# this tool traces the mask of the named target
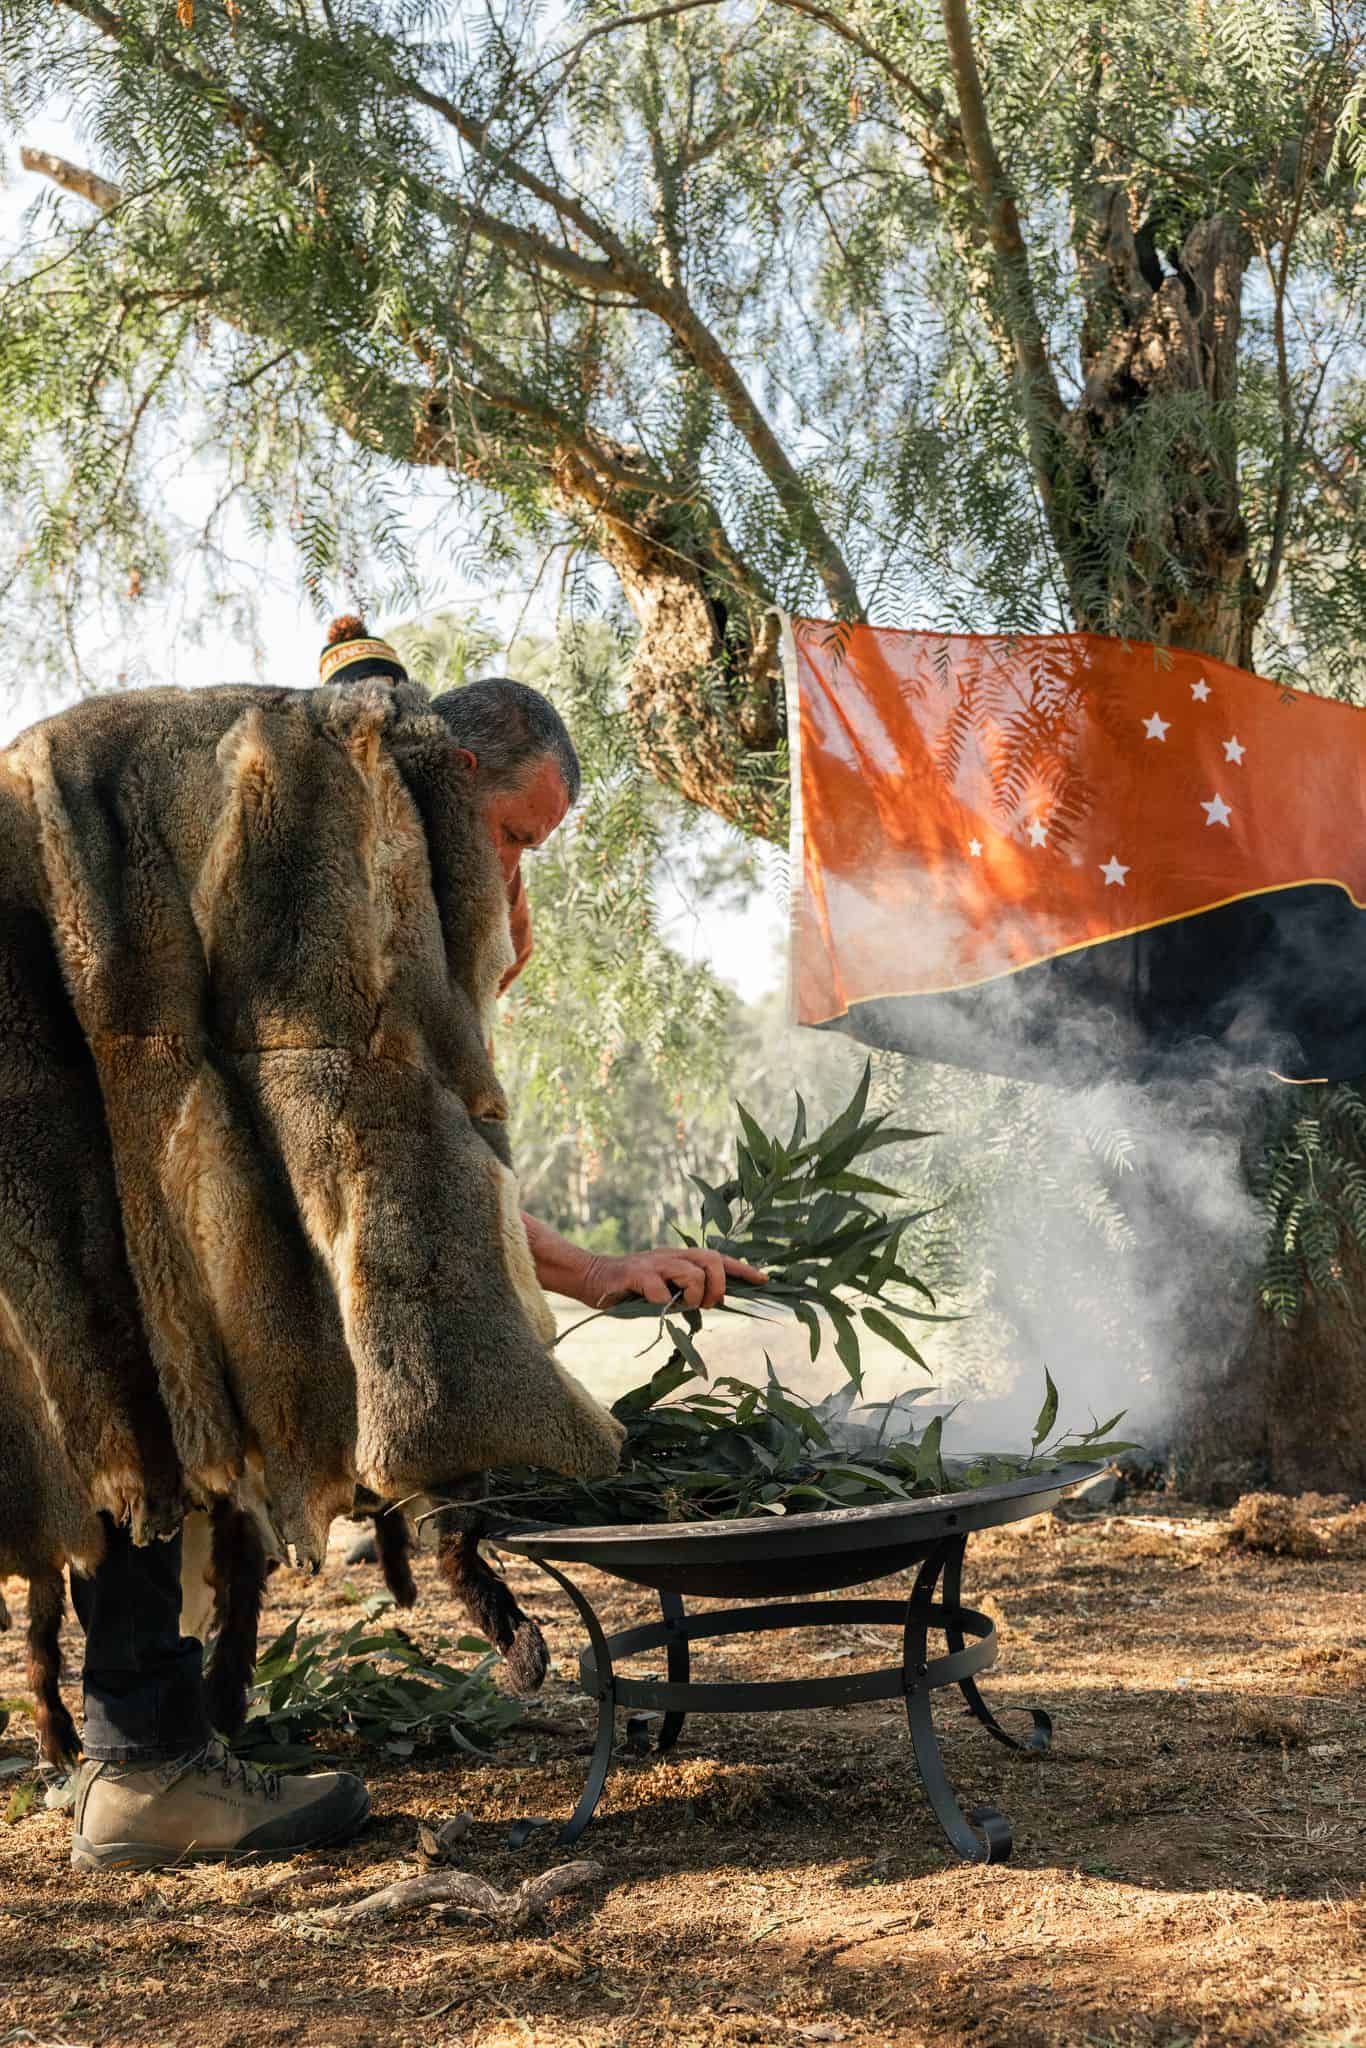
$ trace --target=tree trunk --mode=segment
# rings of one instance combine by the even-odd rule
[[[1161,250],[1154,225],[1141,219],[1129,184],[1103,166],[1073,193],[1073,242],[1086,307],[1081,336],[1082,393],[1067,423],[1079,506],[1077,557],[1066,565],[1070,590],[1082,593],[1077,624],[1096,631],[1136,636],[1251,668],[1255,625],[1265,600],[1251,569],[1249,537],[1241,506],[1235,425],[1241,297],[1250,248],[1242,223],[1225,213],[1187,221]],[[1183,1396],[1174,1463],[1183,1483],[1220,1500],[1255,1487],[1366,1491],[1366,1263],[1356,1254],[1344,1262],[1344,1297],[1311,1296],[1293,1329],[1276,1323],[1258,1307],[1258,1247],[1210,1247],[1208,1291],[1171,1364]],[[1148,1254],[1161,1261],[1161,1239],[1188,1234],[1189,1218],[1151,1216]],[[1261,1111],[1242,1137],[1246,1172],[1258,1165],[1267,1135]]]
[[[1082,626],[1139,637],[1248,666],[1258,605],[1249,565],[1249,537],[1241,509],[1234,419],[1242,286],[1250,251],[1245,230],[1230,214],[1197,219],[1179,243],[1160,253],[1124,182],[1101,180],[1084,187],[1074,203],[1074,237],[1086,308],[1081,340],[1083,391],[1069,423],[1088,515],[1079,522],[1080,548],[1093,556],[1071,565],[1070,586],[1084,593]]]
[[[618,478],[607,483],[577,454],[557,466],[556,485],[565,508],[590,532],[594,549],[615,572],[641,631],[627,681],[627,713],[643,764],[660,783],[754,835],[780,843],[785,836],[788,794],[780,743],[784,732],[778,671],[776,621],[765,618],[768,594],[730,548],[720,522],[699,494],[686,500],[623,492]]]
[[[1340,1491],[1366,1498],[1366,1334],[1361,1311],[1366,1301],[1366,1274],[1360,1254],[1353,1251],[1344,1262],[1347,1294],[1343,1301],[1311,1294],[1294,1328],[1287,1331],[1265,1319],[1252,1360],[1265,1356],[1267,1393],[1266,1413],[1268,1473],[1276,1490],[1292,1493],[1305,1490]]]
[[[1195,1353],[1183,1361],[1184,1395],[1172,1465],[1183,1490],[1226,1506],[1244,1492],[1267,1489],[1290,1494],[1316,1490],[1366,1498],[1366,1337],[1359,1306],[1366,1298],[1366,1277],[1359,1255],[1353,1255],[1346,1300],[1311,1294],[1294,1327],[1287,1329],[1222,1286],[1230,1323],[1240,1330],[1239,1342]],[[1257,1273],[1243,1271],[1242,1280],[1255,1284]]]

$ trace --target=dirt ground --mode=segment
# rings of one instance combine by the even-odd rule
[[[1056,1752],[1044,1761],[1006,1752],[941,1692],[938,1713],[950,1775],[966,1802],[997,1801],[1015,1824],[1015,1859],[983,1869],[953,1862],[918,1787],[902,1714],[893,1703],[770,1719],[694,1719],[669,1762],[620,1757],[597,1821],[574,1851],[601,1864],[601,1878],[553,1906],[539,1931],[503,1936],[422,1909],[394,1922],[337,1930],[311,1916],[415,1870],[418,1823],[473,1816],[462,1863],[501,1888],[563,1859],[545,1829],[517,1856],[504,1846],[510,1820],[568,1813],[583,1779],[590,1711],[569,1682],[579,1638],[564,1597],[529,1567],[511,1571],[526,1604],[548,1621],[555,1668],[529,1728],[507,1740],[496,1760],[367,1758],[375,1812],[361,1840],[318,1861],[82,1880],[67,1867],[69,1819],[40,1809],[0,1833],[0,2043],[417,2048],[656,2048],[656,2044],[888,2043],[890,2048],[1205,2048],[1205,2044],[1366,2045],[1366,1543],[1333,1538],[1347,1519],[1318,1524],[1334,1551],[1322,1557],[1272,1556],[1228,1547],[1227,1519],[1155,1495],[1085,1521],[1049,1516],[974,1540],[965,1593],[998,1619],[1003,1655],[985,1688],[996,1705],[1046,1704],[1056,1715]],[[894,1662],[894,1633],[820,1629],[708,1646],[694,1668],[739,1677]],[[276,1575],[271,1620],[350,1621],[343,1585],[370,1592],[378,1574],[336,1563],[314,1582]],[[610,1628],[650,1617],[649,1596],[584,1573]],[[425,1563],[414,1635],[459,1630]],[[22,1690],[16,1633],[3,1640],[0,1693]],[[0,1753],[23,1754],[31,1726],[16,1716]]]

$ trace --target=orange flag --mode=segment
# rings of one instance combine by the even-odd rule
[[[1213,1051],[1299,1079],[1366,1074],[1366,713],[1289,689],[1203,656],[1086,634],[1010,638],[913,632],[795,620],[785,637],[793,768],[793,997],[798,1022],[837,1027],[866,1042],[977,1068],[1062,1080],[1131,1072]]]

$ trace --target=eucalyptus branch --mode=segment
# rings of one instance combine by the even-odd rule
[[[923,1368],[903,1321],[942,1322],[929,1289],[901,1265],[900,1245],[910,1226],[935,1212],[883,1216],[868,1201],[896,1193],[857,1169],[857,1161],[883,1146],[922,1139],[928,1133],[891,1129],[882,1114],[866,1115],[871,1075],[868,1068],[848,1105],[822,1132],[808,1135],[802,1098],[788,1138],[764,1131],[740,1105],[735,1178],[719,1187],[694,1178],[702,1200],[700,1241],[770,1267],[765,1284],[731,1282],[719,1309],[761,1318],[765,1309],[795,1314],[807,1329],[814,1361],[828,1319],[848,1384],[817,1404],[795,1395],[781,1383],[765,1353],[765,1379],[709,1378],[703,1354],[705,1316],[695,1309],[671,1320],[670,1310],[631,1298],[602,1313],[616,1319],[647,1319],[673,1340],[673,1352],[650,1380],[621,1396],[612,1409],[627,1430],[620,1471],[607,1480],[572,1483],[543,1472],[511,1470],[487,1474],[480,1504],[488,1510],[555,1523],[653,1522],[744,1517],[888,1503],[993,1482],[1044,1465],[1091,1462],[1131,1447],[1111,1439],[1120,1417],[1055,1437],[1059,1392],[1045,1370],[1045,1397],[1028,1452],[992,1454],[947,1469],[942,1452],[943,1412],[917,1429],[916,1405],[932,1388],[909,1388],[885,1402],[861,1405],[861,1343],[856,1316],[867,1332]],[[915,1292],[931,1309],[908,1303]]]

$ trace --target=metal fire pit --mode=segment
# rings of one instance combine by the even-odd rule
[[[689,1712],[758,1713],[903,1699],[920,1777],[936,1817],[959,1855],[974,1861],[1004,1860],[1013,1848],[1010,1824],[995,1806],[962,1811],[945,1772],[933,1724],[931,1693],[957,1684],[970,1711],[997,1740],[1016,1750],[1044,1752],[1051,1742],[1052,1720],[1041,1708],[1026,1709],[1033,1725],[1022,1741],[1003,1728],[978,1691],[975,1677],[997,1660],[996,1630],[986,1616],[961,1604],[962,1565],[969,1535],[1047,1510],[1071,1487],[1105,1468],[1073,1464],[990,1487],[908,1503],[744,1520],[583,1528],[503,1523],[488,1530],[495,1546],[531,1560],[566,1591],[586,1626],[590,1644],[579,1656],[579,1683],[599,1704],[597,1736],[585,1788],[558,1840],[571,1844],[587,1827],[602,1795],[615,1749],[617,1709],[663,1713],[654,1751],[663,1756],[676,1744]],[[689,1645],[708,1638],[846,1623],[901,1625],[902,1660],[891,1668],[822,1678],[736,1683],[693,1682]],[[582,1564],[659,1592],[662,1621],[606,1635],[588,1598],[559,1567]],[[827,1594],[874,1581],[918,1566],[909,1598],[793,1600],[782,1596]],[[623,1677],[617,1663],[663,1649],[668,1680]],[[767,1602],[689,1616],[684,1597]],[[946,1654],[929,1656],[931,1630],[945,1636]],[[538,1823],[521,1821],[512,1832],[519,1847]]]

